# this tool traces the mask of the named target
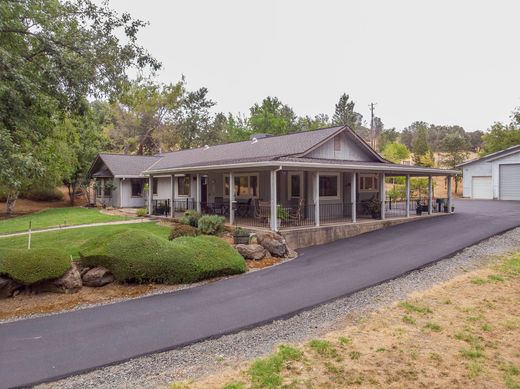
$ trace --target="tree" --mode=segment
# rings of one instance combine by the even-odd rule
[[[442,151],[446,153],[446,156],[444,162],[448,167],[454,169],[458,165],[466,160],[468,156],[468,150],[470,146],[466,138],[466,137],[459,135],[461,134],[451,133],[443,139],[442,146]],[[455,175],[455,193],[457,193],[458,188],[458,184],[461,179],[460,175]]]
[[[340,97],[339,101],[335,106],[335,110],[334,114],[332,118],[332,124],[337,126],[344,125],[349,126],[352,130],[356,131],[362,124],[362,115],[354,111],[355,106],[355,102],[349,99],[351,98],[344,92]]]
[[[387,143],[382,153],[382,154],[386,159],[399,164],[402,160],[409,158],[410,154],[409,150],[407,149],[405,145],[398,143]]]
[[[297,131],[298,129],[296,116],[293,110],[289,106],[284,104],[276,97],[268,97],[263,100],[261,104],[256,104],[250,108],[250,112],[249,125],[253,133],[262,133],[276,135],[282,135]]]
[[[299,117],[297,121],[297,126],[300,131],[312,130],[329,127],[330,125],[330,121],[328,115],[324,114],[319,114],[312,117],[308,115],[303,117]]]
[[[412,143],[412,151],[414,154],[414,160],[415,164],[425,166],[426,160],[427,159],[423,158],[429,154],[430,150],[428,143],[428,131],[426,123],[416,123],[416,134]],[[420,161],[422,157],[423,161]]]
[[[484,131],[476,130],[478,131],[468,132],[467,131],[466,135],[470,148],[471,151],[477,152],[482,148],[483,144],[482,136],[484,135]]]
[[[379,135],[378,144],[379,150],[384,150],[387,144],[397,142],[399,135],[399,134],[394,127],[390,129],[386,129],[382,131]],[[403,144],[407,149],[406,145]]]
[[[227,117],[222,113],[216,115],[214,122],[214,126],[222,126],[222,140],[227,143],[231,142],[244,141],[249,139],[252,134],[252,130],[249,127],[248,123],[248,119],[243,116],[235,116],[229,113]]]
[[[490,131],[482,136],[483,146],[481,151],[481,155],[485,155],[499,151],[515,145],[520,145],[520,125],[514,121],[507,125],[498,122],[492,125]]]
[[[55,174],[48,174],[57,166],[55,160],[61,157],[57,148],[52,147],[54,138],[61,136],[56,128],[67,114],[81,114],[85,106],[87,97],[113,96],[119,92],[127,81],[127,68],[132,67],[158,69],[161,65],[136,43],[138,31],[146,24],[141,21],[133,19],[127,14],[119,15],[105,4],[97,5],[89,0],[76,0],[65,2],[53,0],[0,1],[0,163],[0,188],[7,193],[6,213],[11,213],[20,191],[36,178],[43,182],[48,177],[55,178]],[[118,32],[123,30],[124,40]]]

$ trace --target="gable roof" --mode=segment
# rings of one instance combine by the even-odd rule
[[[346,126],[338,126],[316,130],[300,132],[284,135],[260,138],[255,141],[245,141],[192,149],[182,150],[161,154],[162,158],[149,167],[148,171],[158,171],[176,168],[213,165],[223,165],[237,163],[261,161],[274,161],[281,157],[294,156],[303,156],[310,151],[323,144],[345,130],[353,135],[355,141],[372,155],[376,161],[387,163],[358,136]]]
[[[103,153],[98,155],[91,167],[88,174],[89,177],[97,177],[101,171],[104,177],[106,177],[109,171],[112,177],[134,177],[139,176],[154,163],[158,161],[161,157],[157,156],[144,156],[136,155],[114,154],[107,154]],[[102,162],[106,167],[106,169],[100,166]],[[96,170],[97,167],[100,170]]]
[[[480,158],[475,159],[464,162],[456,166],[459,167],[471,164],[478,162],[490,162],[494,160],[502,158],[518,152],[520,152],[520,143],[519,145],[515,145],[500,151],[489,154]]]

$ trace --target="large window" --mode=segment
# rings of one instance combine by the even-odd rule
[[[289,199],[299,199],[302,195],[303,182],[303,178],[301,173],[289,173],[288,178],[288,189]]]
[[[339,174],[331,174],[329,175],[320,175],[319,180],[319,192],[320,198],[339,198]]]
[[[177,195],[186,197],[190,195],[190,176],[184,176],[180,177],[177,177]]]
[[[258,174],[238,174],[234,176],[234,196],[237,198],[258,198]],[[226,175],[224,178],[224,196],[229,197],[229,176]]]
[[[373,174],[370,175],[366,174],[360,174],[359,177],[359,191],[362,192],[376,192],[379,190],[378,187],[378,180],[377,175]]]
[[[143,181],[140,179],[131,179],[131,196],[134,197],[142,197],[143,193]]]
[[[109,179],[102,178],[97,180],[96,181],[96,196],[99,197],[111,197],[112,193],[113,180]],[[103,190],[104,188],[104,192],[103,194]]]

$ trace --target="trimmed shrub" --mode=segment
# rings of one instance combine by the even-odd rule
[[[218,235],[224,232],[225,218],[221,216],[215,215],[203,215],[198,221],[198,229],[200,233],[207,235]]]
[[[169,236],[169,240],[171,240],[184,236],[196,236],[198,232],[196,228],[189,225],[181,224],[176,224],[171,228]]]
[[[179,221],[183,224],[190,225],[195,228],[198,227],[198,222],[202,215],[198,212],[194,210],[188,210],[184,212],[184,216]]]
[[[136,214],[139,217],[143,217],[147,215],[147,209],[143,208],[139,208],[141,209],[137,209]]]
[[[219,238],[207,236],[189,237],[182,237],[169,241],[147,232],[131,229],[84,243],[80,250],[81,263],[87,266],[103,266],[109,269],[118,281],[126,281],[143,283],[154,282],[171,284],[195,282],[214,277],[242,273],[246,270],[245,260],[241,256],[233,247]]]
[[[0,274],[4,274],[17,282],[25,285],[29,285],[43,281],[56,279],[64,275],[71,267],[70,257],[63,250],[51,248],[43,249],[8,249],[0,250]]]

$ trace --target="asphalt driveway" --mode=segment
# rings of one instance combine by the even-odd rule
[[[55,379],[97,367],[122,361],[141,355],[177,347],[281,318],[395,277],[443,258],[479,241],[520,225],[520,202],[476,201],[462,200],[456,202],[456,214],[404,224],[320,246],[316,246],[301,250],[299,259],[275,267],[228,280],[169,294],[159,295],[67,313],[25,320],[0,325],[0,387],[22,386]]]

